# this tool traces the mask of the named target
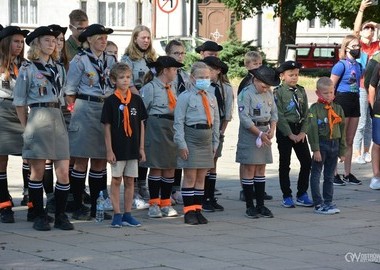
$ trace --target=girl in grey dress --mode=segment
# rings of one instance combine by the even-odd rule
[[[60,34],[47,27],[43,26],[37,28],[27,36],[26,42],[30,47],[27,58],[32,62],[23,65],[20,69],[20,73],[17,79],[14,91],[14,99],[13,103],[16,107],[17,113],[21,123],[25,130],[23,135],[24,143],[22,151],[23,158],[28,159],[31,170],[29,185],[29,197],[35,213],[33,229],[44,231],[50,230],[49,220],[43,208],[43,186],[42,181],[45,168],[45,163],[47,159],[53,160],[57,178],[55,190],[56,207],[54,227],[64,230],[70,230],[74,228],[64,213],[66,205],[68,192],[70,188],[68,173],[69,159],[69,151],[68,136],[60,106],[63,100],[63,89],[65,82],[63,81],[65,70],[62,66],[56,65],[55,61],[58,60],[58,52],[56,46],[56,37]],[[31,112],[27,116],[27,105]]]
[[[151,68],[149,76],[151,80],[140,89],[140,93],[148,113],[145,136],[146,167],[150,168],[148,179],[150,198],[149,204],[150,204],[148,215],[151,217],[160,217],[165,216],[169,217],[177,215],[176,209],[172,208],[170,199],[171,191],[174,180],[174,171],[177,166],[176,157],[177,148],[173,140],[174,131],[173,127],[174,117],[174,109],[176,105],[176,97],[175,90],[171,88],[171,83],[177,75],[177,68],[183,67],[183,65],[170,56],[161,56],[154,62],[147,65]]]
[[[105,53],[108,35],[114,32],[111,28],[106,28],[102,25],[98,24],[93,24],[88,27],[80,34],[79,39],[83,44],[83,50],[74,57],[70,64],[68,75],[68,83],[65,91],[69,108],[73,106],[71,119],[69,127],[70,149],[70,154],[76,160],[71,175],[72,192],[74,199],[74,211],[72,217],[78,220],[88,220],[95,216],[96,212],[96,201],[101,190],[107,190],[106,159],[106,151],[104,137],[104,129],[100,121],[104,99],[113,93],[114,89],[109,80],[109,72],[116,61],[115,57]],[[83,204],[82,199],[86,176],[87,166],[90,158],[89,182],[91,205],[91,209],[89,214],[87,209]],[[111,215],[105,212],[105,219],[112,219]]]
[[[210,69],[205,63],[199,62],[195,62],[192,68],[190,78],[192,83],[192,87],[181,94],[178,98],[175,113],[174,129],[175,129],[174,141],[177,145],[179,150],[178,167],[183,168],[184,176],[181,192],[183,197],[185,215],[184,220],[186,224],[195,225],[208,223],[207,219],[201,214],[204,191],[204,182],[207,171],[215,165],[213,161],[219,142],[219,126],[220,124],[218,106],[215,96],[205,90],[210,86]]]
[[[0,180],[0,208],[1,222],[6,223],[14,223],[14,214],[12,210],[12,203],[8,188],[7,175],[8,155],[21,155],[23,142],[22,138],[23,128],[17,116],[16,107],[12,104],[13,98],[13,91],[20,66],[25,60],[23,59],[24,51],[24,39],[29,32],[28,30],[22,30],[16,26],[8,26],[0,32],[0,120]]]
[[[265,168],[267,163],[272,163],[271,140],[273,138],[277,121],[277,110],[272,92],[270,86],[278,85],[280,81],[275,71],[267,66],[262,66],[252,71],[254,76],[253,83],[245,87],[238,96],[238,107],[240,123],[238,141],[235,161],[244,165],[242,169],[241,181],[246,200],[246,216],[250,218],[265,217],[274,217],[269,209],[264,206],[265,182]],[[255,186],[257,207],[254,207],[253,200],[253,185]]]

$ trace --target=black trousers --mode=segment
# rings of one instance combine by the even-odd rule
[[[292,191],[290,187],[290,180],[289,176],[292,148],[294,150],[298,159],[300,163],[300,170],[298,178],[297,189],[297,197],[303,195],[307,190],[309,186],[309,181],[311,166],[311,159],[310,152],[308,144],[306,137],[304,142],[295,143],[286,136],[285,136],[277,129],[276,134],[277,142],[279,154],[279,179],[281,190],[283,194],[283,198],[290,197],[292,196]],[[300,126],[296,125],[290,125],[292,130],[293,134],[298,135],[300,130]]]

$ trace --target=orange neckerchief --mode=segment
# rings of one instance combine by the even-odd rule
[[[18,77],[19,71],[17,65],[13,63],[13,71],[15,76]]]
[[[132,129],[130,125],[129,114],[128,104],[130,103],[131,97],[132,95],[130,89],[127,90],[126,94],[126,98],[123,97],[120,89],[116,89],[116,90],[114,93],[115,95],[120,101],[124,106],[123,112],[124,118],[124,129],[126,133],[127,137],[131,137],[132,133]]]
[[[168,85],[165,85],[165,89],[167,90],[168,100],[168,105],[170,110],[173,111],[176,105],[176,100],[174,95],[171,89],[171,85],[170,84],[166,84]]]
[[[202,102],[206,115],[207,119],[207,123],[210,128],[212,124],[211,112],[210,111],[209,102],[205,91],[203,90],[198,91],[198,92],[202,97]]]
[[[318,96],[318,103],[320,103],[325,104],[324,108],[328,111],[328,121],[330,129],[330,139],[332,139],[333,127],[335,125],[341,122],[342,120],[342,119],[333,109],[330,103],[329,103],[324,99],[322,97]]]

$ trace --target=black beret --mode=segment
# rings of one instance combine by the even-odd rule
[[[172,57],[168,56],[159,56],[155,62],[148,63],[147,66],[150,68],[154,67],[156,68],[160,67],[164,68],[175,67],[179,68],[184,66],[183,64],[177,61]]]
[[[26,41],[27,45],[31,45],[29,44],[36,38],[42,36],[48,35],[52,36],[57,37],[59,36],[60,32],[55,31],[47,26],[42,26],[37,28],[26,37]]]
[[[80,42],[84,42],[88,39],[86,38],[89,37],[96,35],[107,34],[107,35],[113,33],[113,29],[109,28],[105,28],[103,25],[99,24],[93,24],[89,26],[79,35],[78,39]]]
[[[217,44],[216,42],[212,41],[206,41],[201,45],[196,48],[195,49],[196,52],[199,53],[202,51],[220,51],[224,48],[222,46]]]
[[[303,64],[290,60],[281,64],[276,70],[279,73],[281,73],[287,70],[298,69],[299,69],[303,66],[301,65]]]
[[[25,38],[30,31],[28,30],[23,30],[19,28],[21,27],[15,26],[8,26],[4,28],[3,28],[0,33],[0,40],[6,37],[11,36],[16,34],[20,34],[21,35]]]
[[[255,78],[263,82],[268,85],[272,86],[276,86],[280,84],[280,80],[277,73],[274,69],[264,65],[263,65],[259,67],[260,68],[249,70],[249,71]]]
[[[202,60],[201,61],[205,63],[209,66],[211,67],[215,67],[221,69],[222,74],[226,74],[227,73],[229,68],[228,68],[227,64],[226,64],[217,57],[212,56],[208,56],[210,57],[207,57]]]
[[[65,35],[68,28],[66,27],[61,27],[60,25],[54,24],[52,24],[48,26],[50,28],[54,30],[52,31],[57,31],[63,34],[64,35]]]

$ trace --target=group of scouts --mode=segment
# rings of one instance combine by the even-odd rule
[[[177,211],[172,206],[171,195],[180,190],[183,205],[184,223],[192,225],[209,223],[202,211],[214,212],[224,210],[215,197],[216,165],[222,151],[224,133],[233,113],[233,92],[227,78],[228,67],[217,55],[224,48],[211,40],[196,48],[202,59],[194,63],[189,74],[182,69],[185,52],[183,44],[176,40],[169,42],[166,49],[167,56],[156,57],[149,28],[139,25],[133,31],[130,42],[119,63],[114,55],[106,52],[107,37],[114,31],[99,24],[88,25],[88,18],[82,10],[75,10],[69,15],[72,34],[63,47],[59,45],[67,29],[56,25],[38,27],[30,33],[15,26],[8,26],[0,31],[1,64],[0,111],[1,130],[0,157],[0,198],[1,222],[14,223],[13,203],[8,191],[6,168],[9,155],[22,155],[28,181],[28,221],[32,221],[34,230],[51,230],[50,223],[54,222],[54,227],[68,231],[74,228],[65,213],[68,195],[72,196],[72,219],[89,220],[96,216],[96,200],[100,192],[107,189],[107,161],[111,164],[111,198],[114,215],[105,214],[105,219],[112,219],[111,226],[117,228],[124,226],[142,226],[131,214],[132,201],[136,195],[149,200],[148,216],[154,218],[178,216]],[[275,70],[263,64],[259,52],[248,52],[245,57],[245,66],[249,72],[239,87],[238,108],[240,123],[236,157],[236,162],[240,163],[241,197],[246,203],[246,216],[250,218],[273,217],[272,213],[263,203],[271,197],[265,193],[265,166],[272,162],[271,141],[276,135],[280,156],[280,180],[284,207],[294,207],[289,177],[291,149],[295,149],[301,164],[295,205],[314,207],[317,213],[330,214],[340,212],[332,202],[332,184],[338,156],[344,159],[345,147],[344,115],[341,107],[334,103],[334,82],[325,76],[317,82],[318,102],[309,109],[305,89],[297,84],[300,65],[293,61],[284,62]],[[47,160],[53,162],[56,176],[54,195],[55,218],[50,217],[44,208],[43,191],[53,184],[45,184]],[[88,164],[89,170],[90,208],[84,205],[83,200]],[[325,165],[325,182],[322,199],[319,189],[319,175]],[[312,202],[307,195],[311,167],[312,173]],[[120,208],[120,185],[124,182],[124,206]],[[27,60],[23,58],[24,38],[29,47]],[[310,156],[306,133],[310,141],[313,160]]]

